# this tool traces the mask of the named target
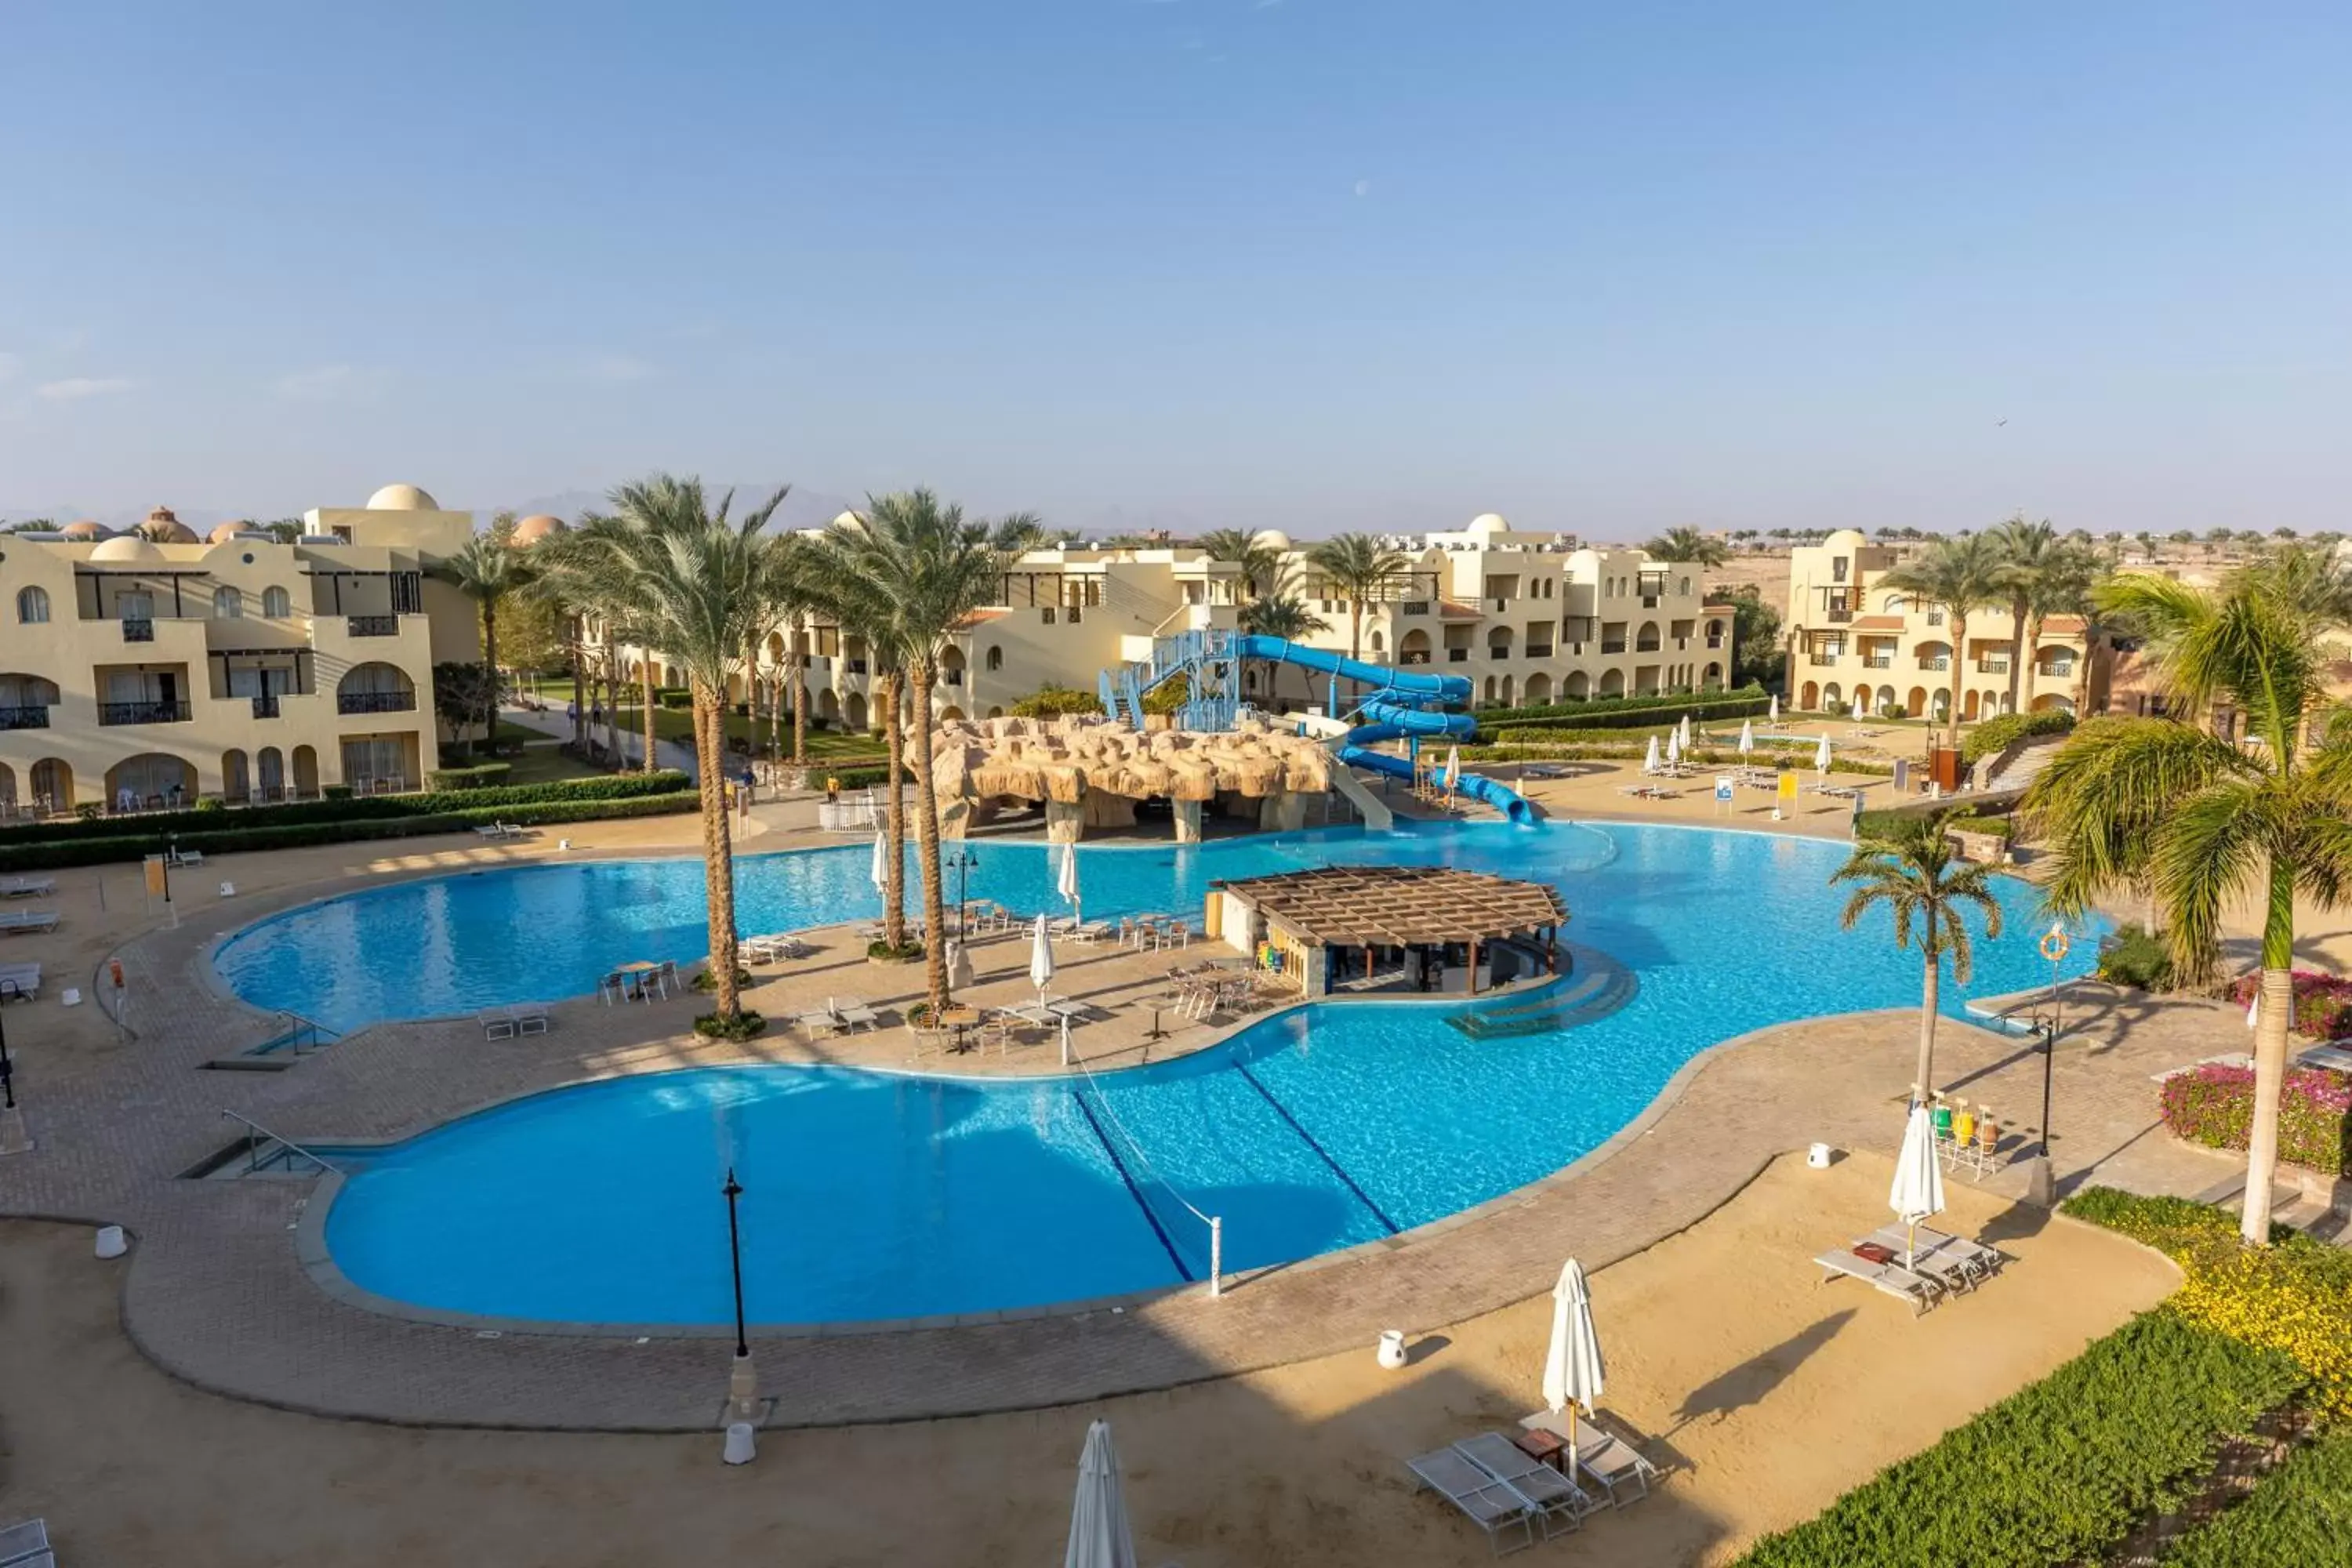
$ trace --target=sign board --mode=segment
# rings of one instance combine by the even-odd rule
[[[1908,757],[1895,759],[1891,789],[1895,795],[1902,795],[1909,793],[1910,776],[1912,763]]]
[[[1780,772],[1777,784],[1777,801],[1782,810],[1794,810],[1799,792],[1799,775],[1794,770]]]
[[[1719,804],[1731,804],[1734,800],[1734,782],[1729,775],[1716,775],[1713,782],[1713,799]]]
[[[168,885],[163,857],[160,855],[150,855],[144,858],[144,885],[146,893],[151,897],[166,897]]]

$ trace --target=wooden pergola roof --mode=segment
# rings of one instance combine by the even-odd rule
[[[1240,898],[1312,942],[1327,946],[1402,945],[1476,941],[1565,923],[1569,916],[1556,891],[1548,885],[1439,867],[1377,866],[1325,868],[1210,884]]]

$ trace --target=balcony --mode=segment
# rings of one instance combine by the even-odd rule
[[[1834,653],[1815,653],[1810,656],[1810,665],[1816,667],[1831,667],[1837,664],[1842,656]]]
[[[1826,619],[1830,622],[1835,624],[1851,622],[1854,617],[1854,613],[1852,609],[1832,607],[1826,611]]]
[[[2034,667],[2038,676],[2047,678],[2070,679],[2075,673],[2073,660],[2045,662],[2038,664]],[[5,728],[5,724],[0,724],[0,728]]]
[[[1447,650],[1449,662],[1467,662],[1471,650],[1466,647],[1449,647]]]
[[[250,700],[253,717],[257,719],[276,719],[281,717],[278,693],[254,695]]]
[[[415,711],[416,706],[416,696],[413,690],[362,690],[340,692],[337,699],[338,713],[346,715]]]
[[[1976,661],[1977,672],[1988,674],[2008,674],[2010,668],[2010,661],[2005,658],[1983,658]]]
[[[1636,641],[1634,647],[1637,654],[1660,651],[1661,644],[1656,638]]]
[[[1432,662],[1430,651],[1426,650],[1407,650],[1401,657],[1401,664],[1405,667],[1426,666]]]
[[[155,635],[153,622],[151,617],[125,617],[121,622],[122,638],[125,643],[152,643]]]
[[[1917,661],[1917,667],[1921,671],[1938,672],[1948,671],[1950,668],[1949,658],[1922,658]]]
[[[397,616],[385,615],[382,616],[352,616],[346,617],[348,635],[353,637],[389,637],[398,636],[400,629],[400,621]]]
[[[0,707],[0,731],[46,729],[49,727],[49,710],[47,705]]]
[[[1871,655],[1864,658],[1863,662],[1865,668],[1877,669],[1892,669],[1894,658],[1890,655]]]
[[[1427,616],[1433,611],[1431,602],[1424,600],[1403,601],[1400,607],[1402,614],[1408,616]]]
[[[192,717],[192,706],[187,700],[142,700],[130,702],[106,702],[98,705],[99,723],[107,726],[189,721]]]
[[[1708,636],[1706,641],[1706,647],[1710,649],[1720,649],[1723,646],[1725,640],[1721,635]]]
[[[1626,650],[1626,643],[1622,639],[1614,641],[1603,641],[1600,646],[1600,650],[1603,655],[1621,654]]]

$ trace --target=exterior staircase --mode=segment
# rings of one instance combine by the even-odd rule
[[[1231,655],[1232,633],[1219,629],[1202,629],[1153,637],[1151,657],[1103,670],[1098,677],[1098,695],[1107,715],[1139,732],[1146,728],[1142,698],[1162,684],[1180,676],[1191,677],[1192,698],[1175,713],[1179,727],[1198,731],[1221,732],[1234,729],[1239,707],[1237,662]]]
[[[1978,790],[2023,790],[2048,764],[2067,738],[2062,735],[2041,735],[2016,742],[1988,761],[1979,770]]]

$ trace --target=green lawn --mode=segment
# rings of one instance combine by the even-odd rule
[[[812,726],[807,732],[806,750],[811,760],[839,758],[880,762],[885,757],[885,743],[878,735],[863,732],[852,734],[835,730],[819,730]],[[687,745],[692,744],[690,710],[656,707],[655,724],[657,739]],[[534,693],[549,703],[551,713],[562,717],[572,697],[570,677],[543,677],[530,685]],[[633,689],[619,707],[619,727],[628,734],[643,734],[639,693]],[[730,711],[726,718],[726,735],[731,741],[750,739],[753,722],[745,716]],[[758,723],[758,741],[763,745],[772,734],[771,721],[763,710]],[[787,750],[791,743],[790,713],[786,713],[783,727]]]

